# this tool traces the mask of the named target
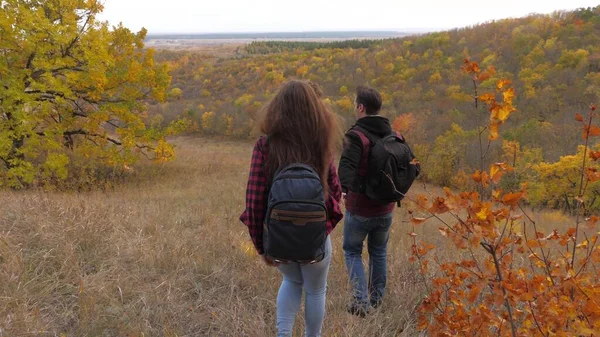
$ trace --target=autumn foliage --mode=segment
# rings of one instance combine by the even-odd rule
[[[600,159],[600,153],[589,148],[593,138],[600,135],[600,130],[596,124],[596,107],[592,106],[586,116],[578,114],[574,117],[581,125],[585,153],[580,162],[573,222],[565,232],[536,221],[523,206],[527,198],[527,181],[517,188],[502,190],[502,180],[513,174],[514,168],[508,162],[498,162],[488,156],[486,141],[483,136],[487,134],[487,144],[498,139],[498,130],[516,109],[513,103],[515,93],[508,80],[498,80],[494,92],[478,93],[481,81],[485,81],[493,69],[482,71],[476,62],[465,60],[463,71],[472,78],[476,111],[480,111],[480,101],[484,104],[489,118],[486,124],[481,126],[479,136],[481,165],[486,167],[473,173],[474,189],[460,192],[445,188],[443,195],[420,195],[414,198],[411,210],[413,226],[439,226],[439,235],[456,249],[458,253],[450,258],[436,255],[436,246],[420,238],[413,232],[412,260],[419,265],[428,294],[419,307],[419,327],[433,336],[596,336],[600,328],[600,280],[597,269],[600,265],[600,250],[597,246],[597,216],[591,215],[587,207],[586,188],[600,179],[598,171],[592,164]],[[513,143],[514,154],[518,150]]]
[[[170,83],[167,64],[155,63],[154,51],[144,48],[145,28],[136,34],[121,25],[112,27],[96,18],[104,10],[100,1],[90,0],[23,1],[9,0],[0,2],[0,96],[0,186],[19,188],[35,185],[45,185],[64,180],[78,168],[92,163],[118,170],[132,163],[142,154],[159,162],[173,159],[174,148],[165,138],[184,129],[190,124],[182,120],[176,120],[164,126],[160,119],[149,116],[148,109],[152,102],[163,101]],[[181,97],[181,91],[171,90],[170,97]]]

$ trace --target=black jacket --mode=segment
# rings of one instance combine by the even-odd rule
[[[392,130],[389,120],[383,116],[377,115],[363,117],[358,120],[354,126],[346,133],[344,141],[344,148],[339,165],[339,176],[343,192],[353,191],[358,192],[358,167],[360,163],[362,155],[362,144],[360,138],[354,133],[349,131],[358,126],[372,134],[379,137],[383,137],[390,134]]]

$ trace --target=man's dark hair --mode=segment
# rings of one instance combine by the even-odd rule
[[[358,86],[356,90],[356,102],[357,106],[361,104],[364,106],[367,115],[374,115],[378,114],[381,108],[382,104],[382,100],[381,96],[378,91],[370,87],[364,86]]]

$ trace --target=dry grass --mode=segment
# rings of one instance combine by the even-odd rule
[[[273,336],[275,332],[275,298],[281,277],[277,270],[266,266],[244,248],[249,239],[246,229],[237,219],[244,206],[244,193],[252,144],[189,138],[176,140],[179,146],[178,159],[164,166],[141,165],[126,184],[110,192],[92,192],[86,193],[0,192],[0,336]],[[409,262],[411,239],[406,233],[412,231],[403,208],[397,210],[389,251],[389,276],[388,293],[384,306],[365,319],[350,316],[344,311],[350,295],[341,246],[342,223],[333,233],[334,255],[330,275],[324,336],[416,336],[414,310],[424,294],[416,266]],[[441,242],[435,226],[418,226],[417,233],[440,246],[440,254],[452,257],[452,247]],[[296,336],[301,336],[303,321],[298,318]]]

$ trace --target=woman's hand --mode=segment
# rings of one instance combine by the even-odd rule
[[[262,255],[264,262],[269,266],[275,267],[279,265],[278,263],[273,260],[273,258],[267,255]]]

